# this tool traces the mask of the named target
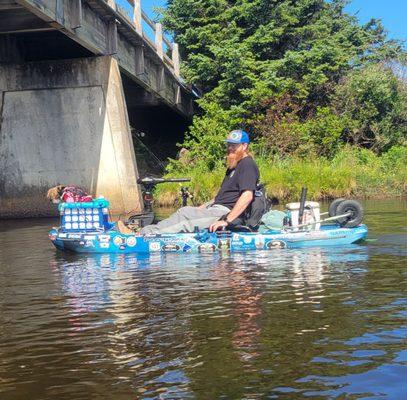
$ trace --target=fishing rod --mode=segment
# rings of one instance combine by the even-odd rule
[[[149,198],[153,189],[157,183],[172,182],[188,182],[192,179],[188,178],[156,178],[151,174],[149,175],[152,177],[146,177],[142,179],[138,179],[137,183],[143,185],[145,193],[144,193],[143,197],[145,197],[147,192],[147,198]],[[156,162],[160,168],[162,174],[165,174],[165,166],[161,159],[140,139],[145,136],[144,132],[131,128],[131,134],[137,141],[149,154]],[[196,205],[193,193],[190,192],[188,187],[182,185],[180,188],[179,194],[181,197],[181,204],[183,207],[187,205],[188,198],[195,207]],[[145,204],[146,209],[151,210],[151,205]]]
[[[164,164],[158,156],[140,139],[145,136],[145,133],[141,131],[136,131],[136,129],[132,128],[131,127],[131,131],[132,137],[136,139],[138,143],[142,146],[157,163],[160,168],[162,173],[166,172],[165,171],[165,166]]]

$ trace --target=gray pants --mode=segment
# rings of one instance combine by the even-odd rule
[[[149,225],[141,229],[141,234],[173,233],[186,232],[193,232],[196,225],[200,229],[209,228],[210,225],[217,221],[221,217],[230,211],[227,207],[216,204],[201,209],[201,208],[189,206],[183,207],[178,210],[169,217],[161,221],[154,225]]]

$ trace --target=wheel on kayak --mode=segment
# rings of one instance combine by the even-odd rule
[[[338,215],[337,210],[338,205],[346,199],[343,198],[340,198],[333,200],[329,206],[328,213],[329,211],[329,216],[332,217]]]
[[[349,216],[338,219],[338,221],[341,227],[352,228],[358,226],[362,222],[364,213],[362,206],[358,201],[352,200],[344,200],[339,203],[336,209],[336,215],[341,215],[349,213],[351,214]]]

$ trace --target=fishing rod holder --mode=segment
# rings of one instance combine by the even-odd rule
[[[193,202],[194,195],[190,192],[188,187],[182,186],[179,193],[181,197],[182,201],[182,205],[184,208],[187,204],[188,199],[189,199]]]
[[[153,190],[157,184],[166,183],[181,183],[188,182],[192,179],[188,178],[159,178],[149,176],[137,179],[137,183],[142,186],[142,195],[144,210],[144,212],[133,215],[129,217],[129,224],[142,227],[155,223],[155,215],[153,209],[153,204],[154,200],[153,195]],[[189,193],[188,188],[181,188],[181,190],[186,189],[182,195],[183,206],[185,200],[185,205],[188,198],[192,198],[193,197],[191,193]]]

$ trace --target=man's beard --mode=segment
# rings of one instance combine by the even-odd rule
[[[240,149],[235,150],[237,151],[228,154],[226,158],[227,166],[230,169],[235,169],[240,160],[247,156],[247,155],[246,151],[242,148]]]

